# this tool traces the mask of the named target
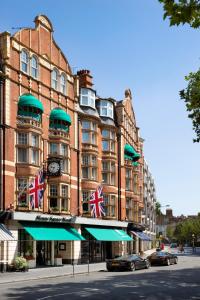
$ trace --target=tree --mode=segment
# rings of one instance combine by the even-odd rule
[[[191,27],[196,28],[200,27],[200,0],[159,0],[159,2],[163,4],[164,14],[163,19],[169,18],[170,22],[170,26],[183,24],[188,23]],[[200,68],[196,73],[194,72],[185,77],[186,81],[188,81],[188,87],[184,90],[180,91],[180,96],[185,102],[187,111],[189,112],[188,117],[192,120],[193,128],[196,134],[196,138],[192,140],[195,142],[200,142]]]
[[[161,209],[161,204],[158,202],[156,202],[156,216],[160,216],[162,214]]]
[[[163,18],[165,19],[168,17],[170,20],[170,26],[183,24],[187,23],[188,24],[192,27],[197,29],[200,25],[200,0],[177,0],[179,1],[171,0],[159,0],[159,2],[163,4],[164,14]]]

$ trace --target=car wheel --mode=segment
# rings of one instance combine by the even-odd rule
[[[149,269],[150,265],[150,264],[149,260],[147,263],[146,261],[146,267],[144,268]]]
[[[178,259],[176,257],[174,260],[174,264],[177,264],[178,263]]]
[[[131,261],[130,266],[129,270],[131,271],[134,271],[135,270],[135,266],[134,262],[132,262]]]
[[[166,261],[168,267],[170,264],[170,259],[167,259],[167,263]]]

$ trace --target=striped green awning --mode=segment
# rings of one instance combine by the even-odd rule
[[[132,241],[133,239],[124,231],[120,229],[112,229],[96,228],[92,228],[88,227],[86,228],[85,228],[96,240],[101,241]]]
[[[21,224],[27,232],[31,235],[34,240],[43,241],[70,241],[81,240],[85,240],[77,231],[77,230],[69,226],[60,226],[55,224],[39,223],[24,222],[20,222]]]

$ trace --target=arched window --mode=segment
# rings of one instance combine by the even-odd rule
[[[35,78],[38,78],[38,60],[36,56],[32,56],[31,61],[31,76]]]
[[[66,78],[65,74],[62,74],[60,78],[60,92],[64,94],[65,96],[66,94]]]
[[[52,73],[52,77],[51,80],[52,78],[51,82],[52,80],[51,84],[53,89],[58,90],[58,71],[55,69],[53,69]]]
[[[21,71],[26,72],[24,73],[28,73],[29,69],[28,71],[28,67],[29,59],[28,54],[26,50],[22,50],[21,55]]]

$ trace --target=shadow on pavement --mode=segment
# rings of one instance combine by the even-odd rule
[[[92,299],[103,299],[108,296],[109,299],[131,299],[168,300],[176,299],[179,300],[200,299],[200,267],[195,268],[176,270],[156,270],[152,272],[140,273],[134,272],[115,275],[114,277],[112,272],[105,274],[104,272],[100,272],[95,275],[89,276],[81,276],[67,279],[63,284],[64,278],[57,280],[58,282],[54,279],[45,280],[45,282],[40,284],[36,282],[29,282],[25,284],[19,284],[17,288],[13,288],[11,284],[9,288],[4,294],[5,299],[14,299],[19,300],[24,299],[33,300],[70,299],[70,300],[83,298]]]

